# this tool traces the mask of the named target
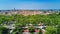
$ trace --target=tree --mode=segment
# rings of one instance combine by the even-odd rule
[[[57,29],[53,26],[48,26],[46,29],[46,30],[45,34],[57,34]]]

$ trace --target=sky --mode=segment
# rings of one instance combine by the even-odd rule
[[[28,10],[26,9],[30,10],[34,10],[45,9],[60,9],[60,0],[0,0],[0,10],[4,10],[11,9],[15,9],[13,8],[17,9]]]

